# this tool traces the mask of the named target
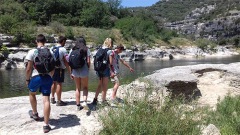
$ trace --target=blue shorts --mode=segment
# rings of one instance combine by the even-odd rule
[[[50,75],[38,75],[33,77],[32,77],[29,83],[28,87],[31,92],[36,92],[39,88],[39,90],[42,94],[44,96],[50,96],[51,90],[51,88],[53,81]]]
[[[106,68],[102,73],[98,72],[96,72],[96,73],[99,78],[102,77],[110,77],[110,68]]]
[[[56,68],[54,72],[53,79],[54,82],[63,83],[64,82],[64,78],[65,70],[66,69]]]

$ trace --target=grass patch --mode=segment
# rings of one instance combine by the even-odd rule
[[[127,103],[120,109],[112,109],[106,114],[101,116],[102,121],[104,125],[104,129],[100,133],[104,135],[117,134],[122,134],[126,135],[139,134],[143,135],[147,134],[151,134],[155,135],[160,134],[172,134],[197,135],[201,132],[198,126],[199,122],[198,120],[194,120],[194,115],[179,105],[180,104],[179,100],[170,101],[166,101],[165,105],[158,109],[160,107],[160,103],[158,104],[151,104],[146,98],[133,103]]]
[[[150,103],[147,98],[142,99],[132,103],[125,102],[124,106],[120,108],[116,109],[117,108],[111,109],[105,114],[100,116],[103,123],[103,130],[99,133],[103,135],[118,134],[130,135],[134,134],[143,135],[148,134],[155,135],[160,134],[183,135],[200,135],[203,128],[211,124],[215,125],[218,128],[222,135],[235,135],[240,134],[240,96],[233,97],[227,96],[223,101],[218,103],[215,111],[208,107],[197,107],[197,104],[191,103],[187,105],[183,104],[182,100],[178,99],[170,100],[168,97],[165,101],[164,106],[159,103]]]
[[[210,111],[206,120],[208,124],[209,123],[212,123],[219,128],[222,135],[235,135],[240,134],[240,96],[233,97],[229,96],[226,96],[224,100],[221,102],[217,104],[217,110],[215,111]]]

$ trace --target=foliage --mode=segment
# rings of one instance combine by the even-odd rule
[[[72,27],[67,27],[65,34],[65,37],[68,39],[72,39],[73,41],[74,37],[74,33]]]
[[[127,39],[127,40],[131,40],[131,38],[134,38],[141,41],[146,42],[151,41],[151,36],[155,36],[157,33],[157,27],[153,20],[141,18],[142,17],[127,17],[122,19],[121,19],[116,22],[115,24],[116,28],[120,29],[123,35],[123,37]]]
[[[163,29],[165,28],[161,29],[160,34],[161,39],[165,42],[168,43],[169,43],[169,42],[173,37],[177,37],[178,35],[176,32],[168,29]]]
[[[66,32],[65,31],[64,25],[58,22],[54,21],[55,22],[51,22],[50,25],[50,26],[54,32],[58,34]]]
[[[221,133],[221,134],[226,135],[230,134],[233,135],[240,134],[240,113],[240,96],[232,97],[230,95],[226,97],[225,98],[225,99],[217,104],[217,110],[213,112],[210,111],[207,116],[209,116],[205,119],[206,123],[210,123],[214,124],[220,129]]]
[[[195,42],[198,47],[204,51],[209,48],[208,47],[212,48],[213,45],[214,47],[214,43],[209,40],[205,39],[197,39],[199,40],[195,40],[197,41]]]
[[[112,109],[106,114],[102,115],[101,117],[104,127],[100,134],[106,135],[115,134],[122,134],[126,135],[139,134],[151,134],[156,135],[175,134],[196,135],[200,134],[200,129],[197,125],[201,123],[199,120],[193,120],[194,116],[197,112],[197,110],[195,111],[188,112],[185,107],[179,105],[182,103],[178,100],[166,100],[166,104],[160,107],[160,103],[158,102],[155,104],[148,101],[146,96],[146,98],[136,101],[132,103],[127,103],[122,107],[116,110]]]
[[[10,34],[13,28],[17,26],[16,23],[17,25],[17,21],[16,17],[15,17],[11,15],[1,15],[0,20],[0,30],[4,33]]]
[[[0,52],[3,53],[9,54],[10,53],[7,47],[5,46],[7,45],[2,45],[0,49]]]

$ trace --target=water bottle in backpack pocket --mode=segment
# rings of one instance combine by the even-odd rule
[[[40,74],[46,74],[50,72],[55,69],[55,60],[53,56],[48,48],[37,48],[38,53],[37,54],[35,58],[34,59],[34,67],[38,72]]]

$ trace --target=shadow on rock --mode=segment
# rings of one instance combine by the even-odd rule
[[[79,125],[80,125],[80,120],[76,115],[70,114],[66,115],[64,114],[60,114],[60,118],[58,119],[51,119],[49,120],[49,124],[55,126],[52,130],[58,129],[61,128],[66,128],[73,127]]]

